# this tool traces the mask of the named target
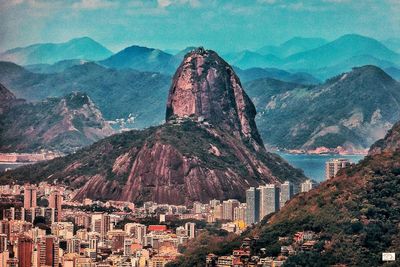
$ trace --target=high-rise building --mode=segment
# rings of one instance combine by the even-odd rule
[[[288,181],[285,181],[280,187],[280,208],[282,208],[285,204],[288,201],[293,197],[294,193],[294,187],[292,183]]]
[[[238,200],[234,199],[228,199],[230,200],[223,201],[222,208],[223,206],[222,219],[227,220],[228,220],[232,221],[233,219],[234,212],[234,208],[239,206],[240,202]]]
[[[195,201],[193,204],[193,212],[194,214],[198,214],[202,213],[202,205],[203,207],[202,203]]]
[[[336,177],[337,174],[339,170],[348,166],[350,166],[350,164],[349,160],[341,158],[337,159],[334,159],[326,162],[325,171],[326,169],[325,176],[326,180]]]
[[[132,257],[132,249],[131,249],[133,242],[133,240],[129,238],[125,238],[124,241],[124,246],[123,250],[124,256],[130,257],[131,255]]]
[[[213,199],[209,201],[209,204],[211,208],[215,208],[216,206],[221,204],[221,201],[216,199]]]
[[[32,263],[32,262],[33,240],[31,238],[26,236],[22,234],[18,238],[18,257],[19,267],[31,267]]]
[[[7,235],[5,234],[0,234],[0,253],[6,251],[7,249],[8,243],[7,239]]]
[[[37,206],[37,190],[35,186],[25,185],[24,188],[24,209],[29,209],[38,207]]]
[[[111,228],[110,223],[110,217],[108,214],[102,213],[97,213],[92,215],[92,222],[91,220],[92,225],[91,230],[100,234],[101,240],[104,240],[104,238],[107,233]]]
[[[40,243],[39,247],[40,251],[40,264],[41,266],[45,266],[58,267],[59,265],[59,241],[57,237],[53,236],[47,236],[43,238],[43,239]]]
[[[69,238],[71,239],[67,239],[67,253],[75,253],[79,254],[80,253],[80,249],[81,241],[79,238]]]
[[[191,239],[195,238],[196,224],[192,222],[189,222],[185,223],[185,229],[186,233],[189,238],[190,239]]]
[[[246,213],[246,224],[249,225],[259,222],[260,216],[260,194],[259,190],[254,187],[250,187],[246,192],[246,204],[247,208]]]
[[[265,216],[278,211],[280,207],[280,198],[279,187],[278,187],[274,184],[266,184],[268,185],[261,186],[257,189],[260,191],[260,221]]]
[[[144,240],[146,233],[146,226],[142,224],[136,223],[127,223],[125,226],[125,232],[130,236],[134,238],[140,244],[144,244]]]
[[[246,222],[246,210],[247,208],[245,203],[241,203],[239,206],[234,208],[234,221],[241,221]]]
[[[315,185],[312,180],[306,180],[305,182],[301,183],[301,190],[302,194],[303,192],[307,192],[314,188],[315,186]]]
[[[61,221],[62,207],[63,198],[59,191],[56,190],[51,193],[49,197],[49,208],[54,208],[57,213],[56,220],[57,222]]]

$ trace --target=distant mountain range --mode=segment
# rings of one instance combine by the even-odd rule
[[[108,57],[112,55],[112,52],[99,43],[88,37],[84,37],[80,38],[76,38],[64,43],[52,43],[36,44],[25,47],[16,48],[0,53],[0,60],[13,62],[21,65],[44,64],[53,64],[59,61],[73,59],[96,60],[100,60]]]
[[[261,134],[265,142],[273,146],[289,149],[314,149],[320,147],[334,148],[341,146],[350,150],[354,148],[358,149],[367,148],[374,142],[384,136],[386,132],[400,117],[400,83],[394,80],[382,70],[374,66],[364,66],[330,79],[323,84],[315,86],[307,86],[268,79],[260,79],[248,82],[244,86],[255,104],[258,111],[257,120]]]
[[[273,55],[280,58],[284,58],[297,53],[303,52],[309,50],[314,49],[328,43],[328,41],[324,39],[320,38],[314,38],[294,37],[283,43],[278,46],[274,46],[268,45],[260,48],[256,52],[262,55]]]
[[[157,73],[151,72],[141,72],[130,69],[124,69],[120,70],[107,68],[92,62],[87,63],[70,67],[61,72],[48,74],[34,73],[28,71],[22,67],[8,62],[0,62],[0,82],[9,88],[17,97],[26,99],[30,101],[37,101],[49,97],[59,97],[75,91],[86,92],[101,110],[105,118],[112,120],[126,118],[131,114],[134,119],[134,123],[131,127],[142,128],[160,124],[164,119],[162,112],[164,109],[171,77]]]
[[[312,76],[304,73],[291,73],[277,69],[260,69],[236,70],[258,111],[256,119],[261,134],[267,144],[288,149],[312,149],[324,146],[330,148],[341,146],[348,148],[365,148],[384,135],[385,131],[400,117],[397,101],[400,101],[398,83],[378,67],[366,66],[336,77],[320,85],[318,80]],[[59,97],[74,91],[86,92],[95,102],[107,120],[129,119],[130,123],[127,127],[141,129],[149,126],[161,124],[164,120],[163,112],[171,76],[150,72],[140,72],[130,69],[110,69],[91,62],[73,66],[57,73],[33,73],[13,63],[0,62],[0,81],[14,92],[17,97],[35,101],[50,97]]]
[[[49,98],[45,100],[34,103],[30,103],[21,99],[17,99],[13,94],[0,84],[0,122],[0,152],[36,152],[42,149],[70,153],[78,149],[91,144],[96,141],[114,133],[111,127],[103,118],[101,113],[87,95],[82,93],[72,93],[60,98]]]
[[[328,42],[318,39],[316,40],[312,39],[294,38],[287,42],[292,46],[297,47],[302,47],[307,50],[298,49],[298,52],[285,56],[279,57],[279,55],[286,55],[290,53],[285,52],[286,43],[274,48],[276,50],[282,49],[283,52],[268,53],[268,49],[266,48],[253,52],[248,50],[226,55],[226,60],[236,66],[243,69],[259,67],[262,68],[273,67],[294,72],[306,72],[311,74],[320,79],[325,79],[330,77],[350,70],[354,67],[370,64],[384,68],[397,67],[400,63],[400,54],[393,51],[380,42],[372,38],[354,34],[349,34],[340,37],[334,41]],[[392,40],[392,48],[396,42]]]
[[[381,42],[371,38],[355,34],[347,34],[329,42],[320,38],[309,38],[295,37],[277,46],[267,45],[255,51],[245,50],[224,55],[224,59],[238,69],[278,69],[293,73],[299,73],[313,76],[317,80],[324,80],[328,78],[350,70],[354,67],[366,65],[375,65],[389,71],[400,68],[399,40],[394,38]],[[140,71],[157,72],[168,75],[172,75],[185,54],[194,47],[188,47],[173,54],[158,49],[133,45],[113,54],[103,46],[88,37],[74,39],[63,44],[37,44],[22,48],[16,48],[0,54],[0,60],[9,61],[22,65],[27,65],[27,69],[34,72],[47,73],[59,72],[73,65],[81,64],[85,61],[94,61],[107,68],[124,69],[128,68]],[[309,79],[301,77],[297,80],[303,83],[310,83]],[[397,72],[393,72],[395,79],[399,78]],[[285,81],[295,82],[294,78]]]

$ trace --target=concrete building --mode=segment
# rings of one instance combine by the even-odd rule
[[[192,222],[187,222],[189,223],[185,223],[185,227],[186,235],[190,238],[188,239],[192,239],[195,238],[196,228],[196,224]]]
[[[261,186],[257,189],[260,191],[260,220],[265,217],[265,216],[275,212],[279,211],[280,205],[280,192],[279,194],[280,189],[274,184],[266,184],[268,185]]]
[[[240,202],[238,200],[234,199],[228,199],[230,200],[223,201],[222,207],[223,205],[222,219],[227,220],[228,220],[232,221],[233,219],[234,212],[234,208],[239,206],[240,204]]]
[[[288,201],[294,196],[294,188],[293,183],[289,182],[290,181],[285,181],[280,187],[280,208],[282,208],[286,203]]]
[[[249,225],[256,223],[258,223],[260,219],[260,194],[259,190],[254,187],[250,187],[246,192],[246,208],[247,206],[246,215],[246,224]]]
[[[336,177],[337,174],[339,170],[348,166],[350,166],[350,164],[349,160],[341,158],[337,159],[333,159],[329,161],[326,162],[325,171],[325,176],[326,180]]]
[[[25,185],[24,190],[24,209],[29,209],[38,207],[37,206],[37,190],[35,186]]]
[[[307,192],[314,188],[315,186],[315,185],[312,180],[306,180],[305,182],[301,183],[300,188],[301,186],[301,192],[304,193],[302,192]]]

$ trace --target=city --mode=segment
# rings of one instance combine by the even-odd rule
[[[164,266],[180,255],[179,250],[205,229],[207,225],[218,230],[239,235],[247,228],[261,221],[265,216],[277,212],[298,192],[305,193],[317,186],[313,181],[307,180],[296,187],[289,180],[279,185],[269,184],[255,188],[251,187],[246,192],[246,203],[240,203],[236,198],[222,201],[214,199],[207,203],[194,202],[190,207],[145,202],[140,208],[129,202],[115,201],[100,202],[85,198],[83,202],[72,201],[76,192],[61,185],[50,185],[43,182],[37,185],[5,185],[0,187],[2,211],[0,225],[0,266],[14,266],[25,267],[52,266],[81,267],[92,266],[155,267]],[[288,237],[282,237],[281,256],[274,258],[251,254],[250,245],[255,240],[248,240],[229,256],[207,255],[207,266],[244,266],[244,259],[265,266],[280,266],[284,261],[286,256],[300,250],[311,250],[318,237],[312,232],[298,232],[294,238],[295,242],[287,245]],[[350,164],[346,159],[335,159],[326,163],[327,178],[333,178],[340,169]]]

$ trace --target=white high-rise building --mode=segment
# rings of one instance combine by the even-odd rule
[[[192,222],[187,222],[189,223],[185,223],[185,227],[186,233],[189,238],[189,239],[193,239],[195,237],[196,225],[196,224]]]
[[[294,187],[292,183],[288,181],[285,181],[280,187],[280,208],[282,208],[285,204],[288,201],[293,197],[294,193]]]
[[[233,221],[234,212],[234,208],[239,206],[240,204],[240,202],[238,200],[234,199],[228,199],[230,200],[223,201],[223,212],[222,219],[227,220]]]
[[[257,189],[260,191],[260,220],[265,217],[265,216],[275,212],[279,211],[280,205],[280,198],[279,187],[278,187],[274,184],[266,184],[268,185],[261,186]]]
[[[315,186],[315,185],[312,180],[306,180],[305,182],[301,183],[301,190],[302,194],[303,192],[307,192],[314,188]]]
[[[259,190],[254,187],[250,187],[246,192],[246,204],[247,208],[246,213],[246,224],[249,225],[259,222],[260,218],[260,194]]]
[[[339,170],[348,166],[350,166],[350,164],[349,160],[341,158],[337,159],[334,159],[326,162],[326,171],[325,176],[326,180],[336,177],[337,174]]]

